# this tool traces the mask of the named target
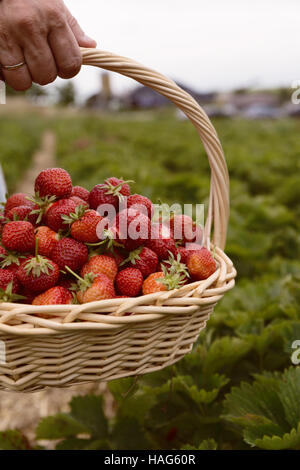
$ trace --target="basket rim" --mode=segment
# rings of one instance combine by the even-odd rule
[[[162,319],[170,315],[187,315],[197,311],[201,306],[204,311],[217,303],[225,293],[234,287],[237,272],[228,256],[219,248],[215,246],[215,255],[218,266],[216,271],[208,279],[191,283],[178,289],[130,298],[109,299],[78,305],[54,305],[40,306],[11,303],[0,303],[0,333],[19,335],[35,335],[54,334],[70,332],[82,332],[90,330],[94,330],[106,332],[135,324],[145,324],[152,321]],[[38,314],[49,315],[56,315],[55,319],[50,319],[34,316]],[[132,314],[126,316],[127,311]]]

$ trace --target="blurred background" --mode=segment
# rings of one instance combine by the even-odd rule
[[[99,48],[130,57],[171,77],[203,106],[216,128],[224,148],[231,179],[231,216],[226,251],[238,269],[238,285],[218,306],[195,350],[186,361],[146,382],[148,389],[141,384],[138,392],[150,406],[153,402],[147,399],[150,384],[155,389],[168,381],[168,372],[174,377],[189,376],[185,390],[174,391],[172,409],[163,419],[159,408],[143,410],[138,417],[133,412],[129,419],[138,419],[136,436],[129,445],[125,435],[136,435],[123,422],[115,441],[115,448],[180,448],[186,444],[198,448],[204,440],[212,448],[247,448],[251,445],[264,448],[263,433],[279,436],[280,448],[299,448],[300,440],[280,440],[282,436],[298,426],[300,419],[300,408],[286,409],[299,401],[297,395],[285,406],[278,405],[283,395],[264,405],[275,424],[247,434],[249,423],[242,420],[232,435],[229,424],[233,414],[238,419],[242,413],[260,414],[250,406],[257,396],[256,380],[263,382],[266,372],[277,375],[278,389],[288,381],[281,376],[285,368],[296,369],[291,363],[292,341],[300,338],[299,297],[300,269],[300,144],[299,139],[300,119],[300,76],[298,55],[300,3],[296,0],[213,0],[163,1],[113,0],[109,2],[66,0],[67,5],[88,34],[97,40]],[[134,191],[143,193],[155,202],[207,203],[210,173],[204,151],[192,124],[161,96],[125,78],[85,66],[77,77],[69,81],[59,80],[46,87],[35,86],[24,94],[7,89],[7,105],[0,105],[0,159],[9,191],[31,191],[34,178],[41,168],[61,165],[71,173],[74,183],[90,188],[110,175],[135,180]],[[68,410],[68,402],[74,394],[96,393],[104,395],[104,412],[107,418],[124,417],[120,389],[125,393],[130,383],[118,380],[118,385],[81,387],[65,391],[53,390],[27,395],[0,392],[0,429],[18,428],[28,437],[30,446],[35,440],[35,429],[40,419],[50,414]],[[224,398],[232,386],[241,387],[242,380],[249,383],[248,408],[241,410]],[[44,429],[37,434],[46,447],[53,448],[52,434]],[[138,441],[146,429],[150,440]],[[142,405],[131,400],[131,411]],[[199,392],[197,400],[192,389],[194,385]],[[238,387],[241,399],[245,390]]]

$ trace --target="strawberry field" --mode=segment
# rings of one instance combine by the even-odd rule
[[[69,413],[50,416],[37,423],[35,442],[29,444],[25,436],[13,429],[0,435],[0,448],[26,448],[39,445],[41,440],[55,440],[57,449],[300,449],[300,369],[292,363],[292,343],[300,338],[300,217],[299,201],[300,195],[300,144],[299,139],[300,121],[254,121],[216,120],[215,124],[226,154],[231,178],[231,217],[226,251],[238,270],[237,286],[221,301],[192,353],[175,365],[162,371],[142,377],[111,382],[108,386],[114,398],[114,417],[108,419],[102,396],[73,397]],[[105,118],[86,116],[75,118],[61,118],[46,122],[34,118],[24,121],[4,120],[0,131],[1,161],[11,189],[14,185],[38,144],[41,128],[49,125],[57,135],[57,165],[69,171],[74,183],[90,188],[111,175],[135,180],[134,191],[146,195],[155,202],[207,203],[210,175],[207,161],[197,135],[191,125],[163,113],[142,121],[129,117]]]

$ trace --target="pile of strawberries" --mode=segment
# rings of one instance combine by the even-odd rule
[[[69,173],[60,167],[43,170],[35,179],[34,196],[18,193],[9,197],[0,214],[0,301],[40,305],[82,303],[122,297],[132,297],[179,288],[187,283],[208,278],[216,269],[216,263],[212,254],[199,243],[199,233],[203,233],[188,215],[172,215],[167,222],[159,218],[154,222],[154,206],[147,197],[131,193],[129,182],[112,177],[94,187],[91,191],[79,186],[73,186]],[[110,206],[116,214],[111,218],[106,210]]]

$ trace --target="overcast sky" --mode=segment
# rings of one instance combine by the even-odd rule
[[[67,5],[88,34],[97,40],[99,48],[130,57],[156,69],[175,79],[201,91],[224,90],[246,86],[266,86],[291,85],[292,81],[300,78],[299,62],[300,44],[299,40],[300,0],[294,0],[120,0],[66,0]],[[85,96],[98,89],[100,81],[99,70],[86,67],[75,80],[78,89]],[[122,92],[132,85],[129,80],[113,74],[112,82],[115,91]]]

